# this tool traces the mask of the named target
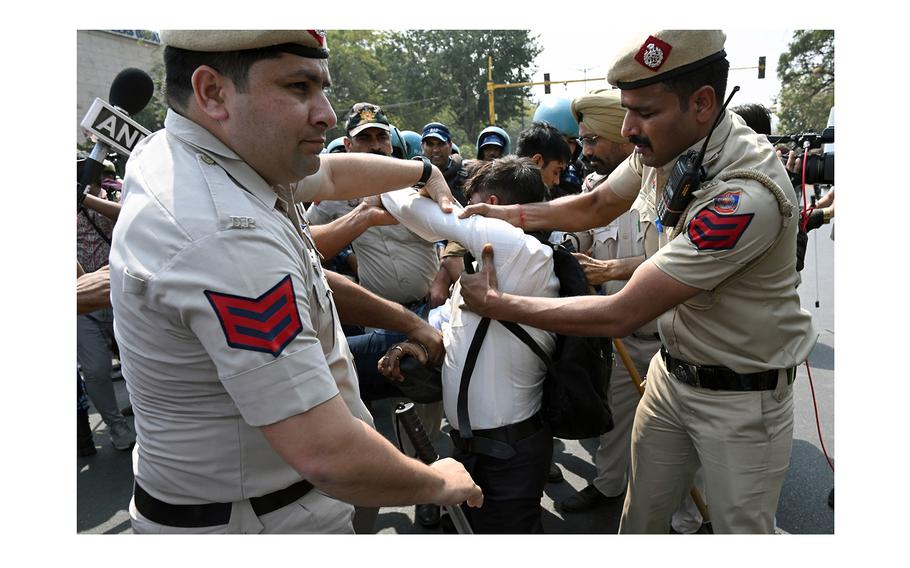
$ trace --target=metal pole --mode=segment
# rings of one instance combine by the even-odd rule
[[[428,465],[436,462],[439,458],[428,438],[424,428],[417,415],[413,403],[397,403],[395,414],[405,426],[406,433],[417,453],[417,457],[424,463]],[[466,518],[463,510],[457,505],[445,505],[445,509],[451,518],[456,529],[459,534],[474,534]]]
[[[495,124],[494,93],[495,91],[492,77],[492,57],[488,55],[488,77],[487,88],[488,100],[489,120],[489,124],[491,125]]]

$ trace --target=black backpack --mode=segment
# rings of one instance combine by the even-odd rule
[[[611,377],[612,343],[610,338],[569,336],[557,334],[555,352],[551,360],[523,328],[516,323],[496,320],[520,339],[546,363],[547,375],[544,381],[541,408],[542,417],[551,426],[554,437],[566,439],[582,439],[600,436],[613,428],[613,416],[606,397]],[[540,241],[553,249],[554,272],[560,283],[560,297],[584,295],[591,293],[583,270],[575,257],[561,245],[555,245],[535,234]],[[491,321],[483,317],[474,337],[466,359],[458,400],[459,430],[470,435],[470,423],[467,412],[467,387],[484,337]],[[473,259],[469,253],[465,258],[466,271],[473,272]]]

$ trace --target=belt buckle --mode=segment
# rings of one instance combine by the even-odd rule
[[[686,384],[693,386],[699,386],[698,376],[697,371],[691,366],[684,363],[676,362],[673,372],[677,379]]]

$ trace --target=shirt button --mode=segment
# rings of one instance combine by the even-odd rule
[[[203,162],[209,165],[214,165],[215,161],[210,157],[207,155],[203,154],[202,153],[201,158]]]

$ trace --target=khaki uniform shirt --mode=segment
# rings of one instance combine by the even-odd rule
[[[432,282],[439,270],[439,264],[433,243],[429,243],[399,224],[370,227],[352,242],[358,264],[358,280],[363,287],[384,298],[403,304],[409,304],[427,297]],[[314,225],[325,224],[349,212],[358,204],[359,200],[346,201],[324,201],[311,205],[307,212],[307,220]]]
[[[644,236],[638,208],[644,204],[636,202],[630,209],[605,226],[578,233],[581,250],[593,258],[600,260],[609,260],[645,256]],[[584,180],[582,191],[589,192],[607,177],[593,172]],[[657,332],[656,319],[644,325],[633,333],[652,339]],[[604,284],[605,293],[610,296],[622,289],[629,280],[612,280]]]
[[[660,169],[643,166],[635,153],[611,174],[608,182],[615,193],[632,200],[640,188],[639,201],[646,205],[641,211],[646,253],[654,264],[673,279],[704,291],[657,318],[662,341],[674,357],[696,364],[725,366],[742,373],[792,367],[805,360],[818,338],[809,313],[801,308],[796,288],[799,279],[795,269],[796,217],[792,220],[777,244],[773,244],[784,222],[777,201],[771,191],[755,180],[734,179],[713,188],[701,186],[685,219],[682,232],[667,243],[668,227],[660,234],[655,226],[657,204],[675,160]],[[711,138],[703,164],[710,180],[725,171],[748,169],[761,171],[779,185],[792,205],[798,205],[792,186],[782,164],[765,137],[752,132],[737,115],[727,111]],[[716,288],[774,245],[773,250],[743,277]],[[701,149],[703,139],[689,149]]]
[[[237,501],[282,489],[300,480],[300,475],[276,453],[258,428],[306,411],[340,393],[353,415],[371,424],[372,419],[360,399],[356,373],[315,247],[305,228],[299,233],[277,205],[276,192],[250,167],[203,127],[169,110],[164,129],[144,139],[131,156],[127,169],[121,215],[115,228],[111,259],[111,291],[116,335],[133,408],[138,439],[134,455],[134,478],[153,496],[173,504]]]

